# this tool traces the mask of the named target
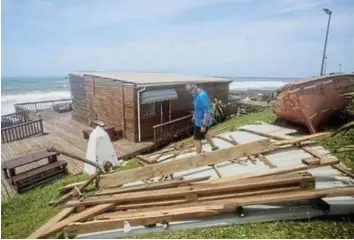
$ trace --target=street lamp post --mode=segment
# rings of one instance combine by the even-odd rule
[[[325,14],[329,15],[327,28],[325,41],[323,54],[321,68],[321,73],[319,74],[323,75],[325,59],[326,57],[326,53],[327,43],[329,31],[330,24],[332,12],[331,10],[324,8],[326,9],[322,9],[327,13]]]

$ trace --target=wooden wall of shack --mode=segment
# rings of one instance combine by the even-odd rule
[[[114,126],[118,130],[122,130],[123,133],[123,137],[131,141],[135,141],[136,124],[134,124],[136,118],[135,89],[133,85],[125,84],[123,82],[119,81],[91,76],[85,76],[85,84],[86,98],[88,109],[88,116],[89,122],[96,120],[102,121],[107,125]]]
[[[73,75],[69,75],[69,79],[71,92],[72,100],[73,111],[72,114],[72,118],[77,121],[84,124],[88,124],[88,111],[86,102],[86,98],[84,84],[84,78],[83,76]]]
[[[128,140],[133,142],[138,141],[137,100],[137,90],[133,84],[126,84],[120,81],[92,76],[85,75],[85,77],[73,75],[69,75],[73,102],[73,119],[88,125],[91,121],[98,120],[102,121],[108,125],[115,126],[117,130],[122,130],[123,136]],[[176,89],[179,98],[171,101],[171,120],[187,116],[193,110],[192,101],[192,97],[185,89],[185,85],[176,85],[171,87]],[[151,141],[153,138],[153,126],[161,123],[161,102],[155,103],[155,114],[151,116],[144,116],[141,113],[141,137],[142,141]],[[227,104],[229,92],[229,83],[212,83],[200,84],[200,88],[204,89],[208,94],[212,101],[215,97]],[[142,113],[149,104],[142,104],[140,112]],[[158,89],[162,87],[148,87],[147,90]],[[164,115],[169,113],[164,111]],[[167,101],[165,104],[170,105]]]

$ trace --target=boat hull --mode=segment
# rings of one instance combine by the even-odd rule
[[[276,115],[279,117],[295,123],[299,123],[308,127],[311,133],[315,133],[320,125],[340,109],[342,109],[350,103],[351,99],[345,97],[342,95],[354,90],[354,74],[338,74],[334,75],[329,75],[302,80],[289,84],[280,90],[280,94],[277,96],[277,100],[273,104],[273,109]]]

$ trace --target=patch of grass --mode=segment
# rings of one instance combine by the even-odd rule
[[[169,239],[220,239],[224,238],[233,239],[233,238],[242,239],[246,238],[249,239],[297,239],[330,238],[334,239],[337,238],[354,238],[354,224],[349,222],[323,221],[313,220],[315,221],[281,221],[265,223],[254,223],[239,225],[231,225],[223,227],[214,227],[195,229],[176,231],[171,231],[160,233],[155,233],[146,235],[136,236],[134,237],[137,238],[152,239],[150,238]]]
[[[345,152],[341,153],[336,153],[337,149],[346,145],[349,145],[354,143],[354,129],[351,129],[344,134],[344,133],[340,133],[334,136],[335,137],[330,137],[318,140],[318,143],[323,146],[336,156],[338,159],[348,167],[352,169],[352,172],[354,172],[354,152],[352,151]]]
[[[47,221],[61,211],[62,207],[60,206],[52,208],[48,204],[52,198],[59,194],[58,188],[67,184],[89,179],[90,177],[85,174],[77,174],[79,175],[69,176],[55,181],[50,184],[47,184],[13,197],[1,203],[1,237],[6,239],[21,238],[25,238],[41,226]],[[117,171],[127,170],[128,169],[138,167],[139,163],[135,158],[126,162],[125,166],[117,168]],[[88,192],[94,190],[94,186],[90,185],[83,195],[87,196]]]
[[[13,197],[6,201],[2,202],[1,207],[1,230],[1,238],[25,238],[38,228],[44,223],[59,212],[62,208],[58,207],[49,207],[48,204],[52,198],[58,194],[58,188],[66,184],[88,179],[88,175],[80,174],[79,175],[69,176],[51,183],[52,184],[47,184]]]

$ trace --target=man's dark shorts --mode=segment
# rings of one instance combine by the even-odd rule
[[[201,132],[201,127],[194,126],[194,140],[196,140],[200,141],[205,139],[205,135],[208,131],[208,126],[205,131],[206,132]]]

